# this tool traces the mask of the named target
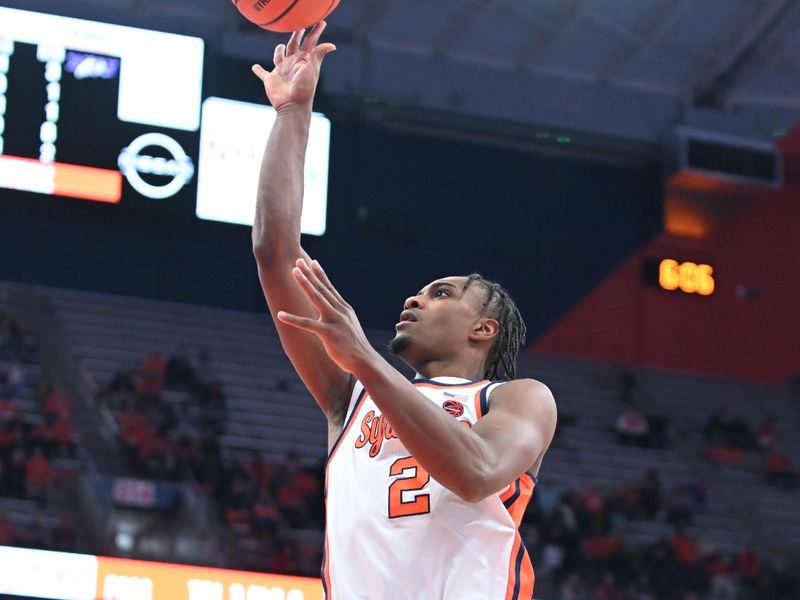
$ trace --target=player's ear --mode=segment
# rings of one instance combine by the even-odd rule
[[[474,326],[470,338],[476,341],[485,340],[490,340],[499,334],[499,322],[495,319],[483,317],[479,319]]]

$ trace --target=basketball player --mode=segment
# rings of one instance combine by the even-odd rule
[[[515,376],[515,356],[524,338],[524,324],[511,298],[500,286],[477,275],[444,277],[428,284],[405,300],[390,348],[418,372],[411,383],[384,360],[369,343],[352,308],[336,290],[323,269],[300,246],[300,223],[306,150],[312,103],[324,55],[336,49],[331,43],[317,43],[326,25],[323,21],[304,38],[301,30],[275,49],[273,72],[253,66],[278,114],[262,162],[253,240],[260,280],[285,352],[328,420],[329,453],[325,484],[327,523],[322,575],[327,600],[495,600],[532,598],[535,573],[517,530],[556,425],[556,409],[550,390],[535,380],[492,381]]]

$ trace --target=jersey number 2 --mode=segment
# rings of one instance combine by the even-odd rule
[[[418,494],[412,501],[403,501],[403,492],[419,491],[429,482],[430,476],[412,456],[397,459],[390,467],[390,476],[397,476],[402,475],[407,471],[413,471],[412,475],[397,479],[389,486],[388,511],[389,519],[430,513],[430,494]]]

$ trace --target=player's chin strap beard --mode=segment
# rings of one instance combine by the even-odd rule
[[[411,341],[409,337],[401,334],[396,336],[389,342],[387,349],[394,354],[398,355],[406,350],[410,347]]]

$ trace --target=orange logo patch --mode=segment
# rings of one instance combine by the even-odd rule
[[[464,407],[462,403],[456,400],[446,400],[442,405],[444,410],[449,414],[455,417],[461,417],[464,413]]]

